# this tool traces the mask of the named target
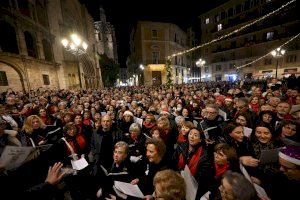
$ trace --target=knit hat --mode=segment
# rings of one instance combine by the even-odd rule
[[[232,103],[233,99],[231,96],[227,96],[225,99],[225,101],[231,101]]]
[[[168,109],[167,108],[163,108],[165,109],[162,109],[161,114],[166,114],[170,115],[170,113]]]
[[[300,146],[289,146],[282,148],[279,152],[279,157],[283,159],[296,165],[300,166]]]
[[[126,110],[123,115],[125,116],[126,115],[132,116],[133,117],[134,116],[132,112],[128,110]]]

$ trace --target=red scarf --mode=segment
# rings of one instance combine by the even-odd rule
[[[215,162],[215,168],[216,172],[215,177],[216,179],[220,177],[226,172],[229,167],[229,164],[227,163],[223,165],[220,165]]]
[[[194,153],[189,161],[188,166],[192,175],[193,175],[194,177],[197,172],[198,167],[200,158],[202,154],[203,149],[202,146],[200,146],[195,153]],[[185,165],[186,165],[184,157],[181,153],[179,156],[178,167],[180,169],[184,169]]]
[[[249,106],[250,104],[250,108],[251,108],[253,112],[258,113],[260,108],[260,107],[259,103],[255,104],[250,103]]]
[[[187,135],[184,136],[182,133],[183,132],[180,132],[177,140],[178,143],[182,143],[187,141]]]
[[[155,123],[148,122],[144,122],[143,125],[145,127],[148,129],[150,129],[154,127],[155,125]]]

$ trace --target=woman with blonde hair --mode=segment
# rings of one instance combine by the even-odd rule
[[[22,144],[22,146],[31,146],[36,147],[34,146],[45,144],[46,142],[47,131],[46,127],[47,127],[43,122],[39,116],[35,115],[29,115],[31,116],[27,117],[22,128],[22,130],[19,136],[20,136],[20,140]]]

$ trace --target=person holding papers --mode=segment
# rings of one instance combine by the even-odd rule
[[[241,161],[243,165],[253,167],[257,167],[259,162],[259,160],[255,158],[253,147],[250,141],[244,134],[243,126],[240,125],[234,122],[231,122],[224,127],[223,134],[226,139],[226,143],[227,143],[233,147],[234,147],[236,151],[240,161]]]
[[[136,166],[135,168],[135,163],[131,162],[128,154],[129,152],[129,147],[127,143],[123,141],[120,141],[115,144],[115,147],[113,157],[114,161],[112,165],[109,169],[105,169],[102,165],[101,167],[102,171],[103,171],[101,179],[97,179],[96,188],[97,186],[97,191],[96,195],[99,199],[102,196],[106,196],[109,194],[114,194],[113,189],[112,191],[113,187],[114,181],[120,181],[128,183],[136,184],[138,183],[142,173]]]
[[[189,131],[188,137],[188,141],[182,143],[178,145],[173,156],[173,166],[175,166],[175,170],[180,171],[184,169],[187,164],[192,175],[198,183],[198,189],[197,196],[201,197],[205,193],[210,189],[211,184],[213,180],[214,172],[214,165],[213,156],[209,155],[209,151],[208,151],[204,141],[204,136],[203,132],[194,128]]]
[[[261,122],[256,125],[254,134],[252,136],[252,143],[255,155],[255,158],[259,159],[259,163],[257,167],[253,169],[251,175],[251,171],[249,171],[253,181],[257,184],[261,185],[266,191],[268,194],[272,189],[272,184],[274,181],[274,175],[279,172],[279,167],[277,153],[278,155],[278,148],[283,146],[282,142],[276,139],[275,133],[273,129],[267,124]]]
[[[143,193],[147,198],[147,199],[151,199],[154,191],[153,182],[154,177],[157,172],[160,171],[164,170],[169,168],[169,164],[168,164],[166,159],[165,158],[166,148],[165,143],[161,140],[151,138],[146,141],[146,154],[147,160],[145,164],[146,164],[144,169],[145,171],[144,175],[142,179],[139,183],[138,185],[139,185]]]
[[[46,127],[47,127],[43,122],[39,116],[35,115],[29,115],[31,116],[27,117],[22,128],[22,130],[19,135],[20,140],[22,144],[22,146],[32,146],[34,147],[40,145],[45,144],[47,140],[46,137],[47,135],[47,131]]]
[[[141,128],[139,124],[137,123],[132,123],[129,128],[130,137],[127,142],[129,146],[129,155],[132,156],[137,156],[135,157],[141,156],[145,154],[145,145],[146,137],[142,134],[141,133]]]

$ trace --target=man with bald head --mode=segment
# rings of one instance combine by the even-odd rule
[[[91,151],[89,155],[91,162],[94,162],[96,168],[97,168],[101,165],[106,168],[110,168],[113,162],[113,154],[114,146],[117,142],[122,140],[122,137],[121,132],[116,129],[117,128],[112,127],[112,120],[110,116],[106,115],[102,117],[101,122],[101,127],[93,132],[91,140]]]

